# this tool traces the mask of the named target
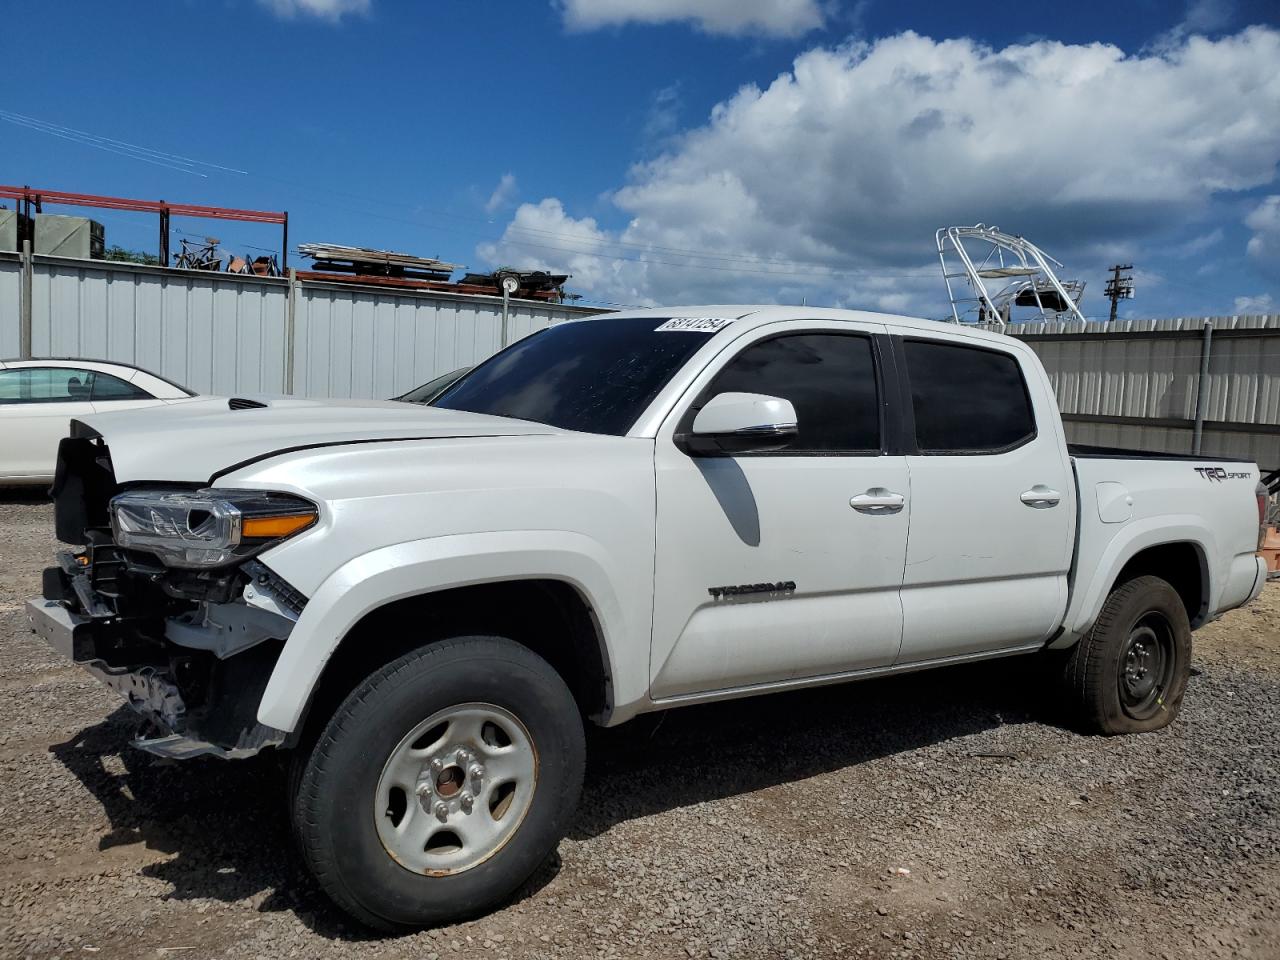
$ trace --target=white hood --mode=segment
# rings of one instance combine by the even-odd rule
[[[564,433],[557,428],[519,420],[435,408],[395,401],[327,401],[286,398],[254,398],[267,407],[230,410],[227,398],[202,397],[153,407],[80,417],[76,421],[105,438],[117,482],[151,481],[204,482],[233,466],[289,450],[346,443],[464,437],[521,436]]]

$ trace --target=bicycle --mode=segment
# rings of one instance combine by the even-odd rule
[[[217,246],[219,239],[206,236],[204,245],[198,246],[194,243],[185,239],[180,240],[181,250],[175,261],[176,268],[206,271],[220,271],[222,264],[222,257],[218,255]]]

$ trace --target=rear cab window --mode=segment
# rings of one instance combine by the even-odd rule
[[[914,422],[915,445],[920,454],[943,455],[996,454],[1012,450],[1034,439],[1037,431],[1029,392],[1018,359],[1011,354],[979,346],[936,340],[908,339],[902,343]]]

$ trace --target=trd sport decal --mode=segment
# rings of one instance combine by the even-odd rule
[[[796,583],[792,581],[781,581],[781,582],[723,586],[708,588],[709,594],[716,600],[743,595],[770,594],[791,595],[796,589]]]
[[[1248,472],[1229,472],[1225,469],[1221,467],[1194,467],[1195,471],[1200,474],[1206,479],[1215,482],[1233,479],[1252,479],[1252,474]]]

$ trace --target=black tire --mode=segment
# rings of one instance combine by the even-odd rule
[[[515,642],[493,636],[469,636],[440,641],[407,654],[371,674],[342,702],[302,763],[292,803],[294,826],[304,860],[324,890],[338,906],[371,928],[396,933],[473,916],[499,905],[522,885],[553,851],[572,822],[581,791],[585,759],[584,732],[580,713],[564,681],[543,659]],[[375,820],[375,792],[385,761],[414,727],[441,710],[469,703],[495,704],[520,720],[533,743],[538,775],[527,811],[509,839],[486,860],[450,876],[429,876],[401,866],[382,845]]]
[[[1065,668],[1066,692],[1072,717],[1083,732],[1108,735],[1148,732],[1163,728],[1177,718],[1188,682],[1192,648],[1191,629],[1182,599],[1170,584],[1156,576],[1143,576],[1122,584],[1109,595],[1091,631],[1070,651]]]

